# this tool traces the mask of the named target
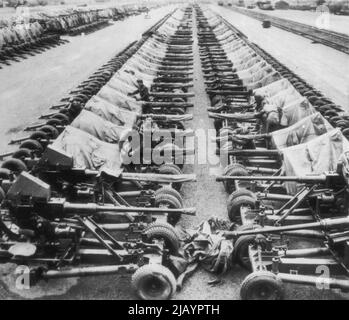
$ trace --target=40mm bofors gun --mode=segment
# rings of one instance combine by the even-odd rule
[[[283,282],[320,286],[320,288],[336,288],[345,291],[349,291],[349,252],[348,247],[349,241],[348,194],[347,196],[349,179],[348,152],[342,158],[337,172],[304,177],[274,177],[278,179],[301,183],[308,187],[307,203],[311,203],[314,197],[317,204],[310,209],[305,207],[297,209],[300,201],[305,199],[295,197],[280,208],[265,215],[265,210],[259,209],[254,213],[254,219],[249,220],[245,219],[246,224],[233,231],[228,231],[224,234],[227,239],[232,239],[234,244],[233,261],[253,271],[244,281],[241,288],[241,298],[246,299],[283,299],[284,293]],[[319,209],[320,205],[326,200],[336,198],[339,194],[342,198],[342,212],[335,209],[330,218]],[[289,217],[297,217],[305,209],[310,213],[308,220],[301,223]],[[324,189],[324,187],[333,185],[336,189]],[[327,270],[325,274],[318,274],[320,269]],[[268,218],[271,225],[265,223]],[[292,240],[292,246],[291,250],[289,245]],[[328,209],[332,206],[328,203]],[[301,242],[296,241],[301,238]],[[329,190],[333,193],[328,194]]]
[[[317,286],[323,289],[340,289],[346,292],[349,290],[349,257],[348,253],[349,235],[349,218],[347,216],[331,219],[320,219],[314,222],[282,226],[251,226],[241,230],[226,232],[225,237],[234,241],[234,261],[253,271],[243,282],[240,293],[243,299],[283,299],[284,293],[283,282]],[[291,236],[302,237],[301,247],[289,249],[284,236]],[[277,243],[272,237],[276,235],[282,236],[283,241]],[[311,240],[317,238],[317,247]],[[326,270],[323,275],[319,270]],[[323,241],[319,246],[319,238]]]
[[[216,177],[217,181],[232,181],[235,185],[235,190],[230,196],[228,202],[228,213],[231,220],[237,220],[241,219],[244,224],[252,223],[257,217],[258,223],[265,224],[275,224],[275,225],[306,222],[313,220],[315,214],[322,217],[331,216],[346,215],[348,208],[348,192],[347,188],[349,181],[349,167],[347,160],[343,160],[338,164],[336,172],[325,172],[321,174],[312,174],[301,176],[220,176]],[[278,201],[282,205],[278,208],[268,209],[268,204],[263,205],[269,201]],[[294,194],[288,194],[288,189],[294,190]]]
[[[7,182],[3,181],[9,188],[1,204],[0,229],[0,262],[9,262],[28,265],[30,269],[30,280],[33,284],[42,279],[110,274],[125,272],[135,272],[133,279],[133,285],[140,297],[144,299],[166,299],[172,296],[176,290],[176,277],[180,272],[173,263],[180,247],[180,241],[176,231],[173,226],[161,220],[161,216],[168,212],[194,215],[195,208],[181,209],[137,207],[68,202],[63,198],[51,198],[50,186],[26,172],[22,172],[11,185]],[[125,241],[118,240],[121,236],[125,236]],[[106,223],[100,224],[101,219],[105,219]],[[126,218],[127,223],[119,221]],[[115,239],[115,232],[119,234]]]
[[[14,182],[3,181],[3,184],[7,184],[8,190],[1,206],[9,210],[10,216],[15,217],[20,220],[31,220],[27,218],[34,214],[49,220],[79,217],[91,217],[98,222],[105,221],[117,221],[117,223],[109,223],[102,226],[105,229],[116,231],[142,229],[148,224],[158,220],[162,220],[166,221],[168,215],[174,214],[177,215],[185,214],[190,215],[195,215],[195,208],[169,208],[164,206],[158,207],[141,207],[106,204],[75,202],[68,202],[65,198],[57,197],[52,197],[50,186],[39,179],[26,172],[22,172]],[[120,220],[128,221],[120,224]]]

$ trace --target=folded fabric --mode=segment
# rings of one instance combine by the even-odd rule
[[[85,105],[84,109],[92,112],[96,114],[104,119],[109,121],[117,125],[123,126],[131,128],[134,127],[137,121],[138,113],[121,108],[107,101],[102,98],[97,96],[93,96]]]
[[[325,133],[334,129],[328,122],[321,114],[317,112],[302,119],[293,125],[289,127],[279,130],[275,131],[271,133],[273,146],[277,149],[282,149],[307,142]]]
[[[81,112],[74,120],[71,124],[72,127],[79,129],[88,133],[102,141],[110,143],[118,143],[122,134],[126,127],[116,125],[91,112],[86,110],[82,110]]]
[[[107,169],[116,171],[120,169],[121,164],[119,148],[117,145],[104,142],[94,137],[88,133],[70,126],[67,126],[64,131],[60,134],[54,142],[52,146],[56,149],[61,150],[73,158],[74,167],[79,168],[84,168],[94,170],[98,170]]]

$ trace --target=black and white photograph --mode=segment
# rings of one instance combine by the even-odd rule
[[[349,300],[349,0],[0,0],[0,300],[111,300],[122,305],[118,315],[164,319],[189,317],[225,319],[237,303],[247,300]]]

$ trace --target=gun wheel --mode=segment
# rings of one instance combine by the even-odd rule
[[[1,168],[7,169],[16,174],[18,174],[22,172],[23,171],[28,171],[28,169],[24,162],[19,159],[11,158],[7,160],[6,160],[2,163]]]
[[[27,149],[35,151],[39,153],[42,153],[44,149],[43,148],[43,147],[37,140],[29,139],[20,144],[19,148],[22,149]]]
[[[223,175],[228,176],[247,176],[250,174],[249,173],[245,167],[241,164],[237,163],[233,163],[225,167],[223,174]],[[223,184],[225,189],[227,193],[231,193],[235,191],[235,183],[234,181],[230,181],[226,180],[228,181],[223,181]]]
[[[32,154],[30,149],[26,149],[22,148],[20,149],[19,149],[12,154],[12,158],[19,159],[23,161],[24,161],[25,158],[31,157],[31,153]]]
[[[183,206],[183,199],[181,195],[178,191],[173,188],[169,186],[164,186],[156,190],[154,194],[155,198],[156,198],[157,195],[167,194],[172,196],[176,198],[181,204],[182,208]]]
[[[258,271],[252,273],[245,278],[241,286],[240,295],[243,300],[282,300],[284,297],[284,290],[283,286],[282,281],[278,279],[276,275],[271,272],[265,271]]]
[[[234,222],[238,222],[241,221],[241,209],[242,207],[246,207],[255,208],[256,201],[256,197],[254,193],[244,188],[242,188],[235,191],[229,196],[227,206],[228,215],[230,220]]]
[[[171,224],[164,222],[155,222],[150,224],[144,229],[143,233],[147,241],[150,242],[156,239],[159,240],[163,240],[165,244],[165,248],[169,250],[170,254],[177,255],[180,247],[180,242],[179,238],[175,229]]]
[[[159,174],[178,175],[179,175],[183,174],[181,170],[176,164],[170,163],[165,163],[167,164],[162,164],[158,169]],[[179,183],[172,183],[172,187],[177,191],[181,189],[182,184],[178,182]]]
[[[149,264],[141,267],[133,274],[132,279],[132,284],[135,289],[137,294],[141,299],[146,300],[166,300],[171,298],[176,291],[176,280],[172,272],[167,268],[162,265],[158,264]]]
[[[179,209],[183,207],[181,202],[174,196],[170,194],[162,193],[155,195],[155,206],[164,208]],[[179,221],[181,217],[181,213],[168,213],[168,217],[167,221],[172,225],[174,225]]]
[[[0,168],[0,179],[7,180],[9,180],[10,179],[11,171],[7,169],[3,168]]]

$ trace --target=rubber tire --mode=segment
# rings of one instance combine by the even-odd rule
[[[44,140],[48,139],[48,134],[45,132],[39,130],[34,132],[30,135],[30,139],[35,140],[45,139]]]
[[[7,169],[3,168],[0,168],[0,179],[7,180],[9,180],[10,179],[11,171]]]
[[[231,164],[225,167],[223,174],[223,175],[228,176],[247,176],[250,174],[249,173],[246,168],[242,165],[238,163],[233,163],[235,164]],[[232,181],[223,181],[224,189],[225,187],[226,192],[230,194],[231,193],[235,191],[235,183]]]
[[[340,120],[335,123],[337,128],[338,127],[345,129],[345,128],[349,128],[349,121],[345,120]]]
[[[164,163],[166,164],[162,164],[158,169],[160,173],[160,171],[165,171],[170,170],[168,171],[172,173],[168,173],[170,174],[182,174],[182,172],[181,168],[177,165],[173,163]]]
[[[248,249],[250,244],[252,244],[255,240],[256,236],[254,235],[246,235],[238,237],[234,244],[234,249],[232,257],[233,262],[238,264],[242,267],[247,270],[251,270],[251,264],[248,258],[248,260],[246,260],[246,254],[247,256],[248,257]]]
[[[144,229],[143,234],[145,237],[147,241],[152,241],[152,239],[163,238],[165,242],[165,247],[169,250],[170,254],[175,255],[177,255],[180,247],[180,241],[178,237],[177,233],[173,226],[168,223],[162,222],[154,222],[150,224]]]
[[[227,208],[229,219],[234,222],[238,222],[241,221],[240,209],[242,205],[246,203],[254,208],[255,208],[256,197],[254,193],[244,188],[242,188],[233,192],[229,197],[227,203]]]
[[[241,299],[246,300],[271,300],[264,297],[254,299],[253,296],[257,288],[262,285],[268,285],[269,289],[275,291],[276,295],[273,300],[280,300],[284,299],[284,290],[282,281],[278,279],[276,275],[271,272],[267,271],[258,271],[250,274],[246,277],[242,283],[241,287],[240,292]]]
[[[345,128],[342,132],[342,133],[348,140],[349,136],[349,128]]]
[[[6,197],[5,191],[4,191],[2,187],[0,187],[0,205],[2,202]]]
[[[183,115],[186,113],[185,110],[186,109],[178,108],[170,108],[170,113],[168,114]]]
[[[59,133],[57,129],[53,126],[49,125],[45,125],[41,127],[40,130],[41,131],[45,132],[48,136],[48,137],[52,139],[56,139],[58,137]]]
[[[58,119],[52,119],[54,118],[50,119],[46,122],[46,125],[53,126],[51,127],[62,126],[63,124],[63,122],[62,121]]]
[[[11,158],[6,160],[2,163],[1,168],[4,168],[9,170],[17,174],[18,174],[23,171],[28,171],[28,169],[24,162],[19,159]]]
[[[29,139],[20,144],[19,148],[22,149],[27,149],[37,151],[40,153],[44,151],[43,147],[38,141]]]
[[[157,194],[155,198],[155,206],[159,208],[161,204],[165,204],[166,207],[172,209],[179,209],[183,207],[180,201],[175,197],[169,194]],[[181,217],[181,213],[170,213],[172,214],[168,214],[168,217],[167,222],[173,226],[177,224]]]
[[[132,285],[136,292],[137,296],[143,300],[166,300],[171,298],[175,294],[177,286],[176,284],[176,280],[173,274],[169,269],[162,265],[158,264],[148,264],[143,266],[136,270],[132,277]],[[147,293],[150,288],[146,285],[153,280],[162,282],[165,287],[162,293],[155,294]]]
[[[20,148],[22,149],[19,149],[12,154],[12,158],[19,159],[23,161],[25,157],[26,158],[31,157],[32,154],[30,149],[24,148]]]
[[[154,194],[155,198],[158,194],[168,194],[175,197],[181,204],[183,208],[184,203],[181,195],[178,191],[171,187],[167,186],[162,186],[162,187],[158,189],[154,192]]]
[[[50,118],[52,119],[56,119],[61,121],[63,125],[68,125],[70,121],[69,117],[64,114],[60,113],[57,113]]]
[[[160,174],[179,175],[183,174],[180,168],[176,165],[171,163],[169,164],[162,164],[160,167],[159,165],[158,172]],[[179,191],[181,189],[182,185],[182,183],[173,183],[172,186],[175,190]]]

